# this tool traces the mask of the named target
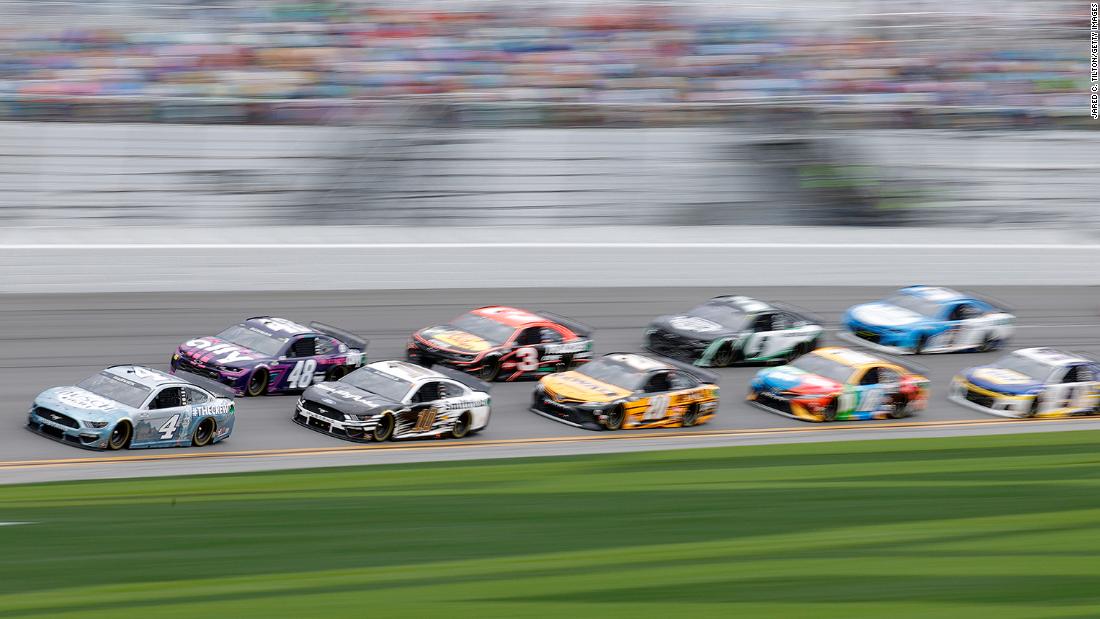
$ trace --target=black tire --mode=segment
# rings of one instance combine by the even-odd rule
[[[210,417],[207,417],[202,419],[196,427],[192,437],[192,446],[201,447],[208,445],[212,442],[216,431],[217,425],[214,419]]]
[[[979,349],[979,352],[991,352],[996,350],[1000,347],[1000,343],[997,339],[992,337],[991,335],[987,334],[984,340],[982,345]]]
[[[1041,406],[1040,399],[1037,395],[1031,407],[1027,416],[1029,418],[1033,418],[1037,416],[1040,411]]]
[[[911,416],[908,411],[909,400],[903,395],[897,394],[894,399],[894,405],[889,415],[890,419],[899,419]]]
[[[384,413],[379,419],[374,428],[370,433],[370,439],[375,442],[383,442],[389,440],[393,437],[395,426],[395,420],[393,415],[389,413]]]
[[[821,412],[821,421],[826,422],[831,422],[836,420],[838,404],[837,399],[834,398]]]
[[[691,427],[698,424],[700,413],[698,404],[692,403],[685,412],[682,419],[682,427]]]
[[[913,354],[922,354],[927,344],[928,338],[926,335],[920,335],[915,345],[913,350]]]
[[[604,425],[607,430],[617,430],[621,429],[625,421],[626,415],[625,410],[622,405],[616,405],[608,414]]]
[[[265,394],[267,390],[269,378],[269,371],[265,368],[257,368],[250,376],[246,386],[245,395],[249,397],[256,397]]]
[[[478,372],[478,378],[486,382],[493,382],[499,377],[501,370],[499,357],[490,357],[485,360],[483,365]]]
[[[450,433],[450,436],[457,439],[465,437],[470,431],[470,427],[472,423],[470,414],[464,412],[456,421]]]
[[[111,433],[108,438],[107,447],[108,450],[121,450],[129,447],[133,433],[133,429],[131,423],[125,420],[120,422],[113,428]]]
[[[734,359],[734,354],[731,345],[728,343],[724,343],[715,354],[712,360],[712,365],[716,367],[727,367],[733,363]]]
[[[330,369],[325,378],[326,381],[337,381],[339,380],[348,374],[348,367],[340,365]]]

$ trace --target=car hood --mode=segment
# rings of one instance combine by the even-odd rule
[[[780,366],[780,367],[764,369],[757,374],[756,380],[761,387],[778,392],[791,391],[803,394],[825,394],[843,391],[843,385],[831,379],[819,375],[813,374],[792,366]]]
[[[34,401],[35,405],[50,409],[70,416],[79,420],[94,421],[110,421],[115,420],[130,413],[133,409],[121,403],[108,399],[76,386],[63,386],[48,389],[37,396]]]
[[[271,359],[269,355],[211,336],[191,339],[180,345],[176,353],[198,364],[208,364],[246,368],[250,367]]]
[[[441,325],[423,329],[417,335],[434,347],[464,353],[480,353],[495,347],[492,343],[474,334],[446,325]]]
[[[403,408],[400,403],[363,389],[339,381],[318,383],[305,390],[302,395],[303,399],[310,400],[335,409],[341,412],[354,415],[372,415]]]
[[[887,303],[875,302],[855,306],[849,310],[849,315],[855,320],[860,323],[871,326],[893,327],[910,326],[929,321],[926,316],[905,308]]]
[[[989,366],[978,366],[967,370],[964,374],[967,380],[975,386],[1001,393],[1016,395],[1025,394],[1033,390],[1042,388],[1043,384],[1028,375],[1008,369]]]
[[[570,371],[545,377],[540,382],[551,398],[596,403],[610,402],[630,396],[632,391],[600,381],[575,371]]]
[[[730,337],[738,335],[740,331],[732,329],[703,317],[687,315],[660,316],[653,322],[652,326],[663,331],[694,339],[710,341],[717,339]]]

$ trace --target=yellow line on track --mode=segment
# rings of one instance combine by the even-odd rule
[[[1048,419],[1023,419],[1017,420],[995,419],[913,422],[889,422],[872,425],[826,425],[801,428],[733,429],[622,433],[587,436],[567,436],[446,442],[425,440],[409,443],[364,444],[354,443],[333,447],[289,448],[219,452],[194,452],[150,454],[14,461],[0,461],[0,469],[9,469],[108,464],[173,460],[223,458],[280,457],[335,454],[368,451],[408,451],[428,449],[466,449],[523,445],[578,443],[596,441],[737,437],[749,436],[808,433],[972,426],[993,424],[1086,421],[1090,418],[1052,418]]]

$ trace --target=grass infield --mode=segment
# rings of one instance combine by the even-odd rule
[[[969,617],[1086,619],[1100,617],[1100,433],[1079,431],[1048,434],[721,448],[614,455],[409,465],[0,487],[0,521],[31,523],[0,528],[0,617],[393,617],[649,617],[888,618]]]

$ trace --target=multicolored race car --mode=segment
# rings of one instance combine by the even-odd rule
[[[716,297],[680,315],[658,317],[650,324],[645,335],[645,347],[650,351],[703,366],[725,367],[733,364],[771,361],[779,359],[792,359],[816,348],[823,330],[819,322],[800,311],[785,305],[765,303],[748,297],[731,295]]]
[[[536,312],[505,306],[490,306],[473,310],[443,325],[429,327],[414,333],[407,347],[407,360],[425,366],[442,365],[473,374],[488,382],[500,379],[511,381],[526,377],[534,377],[567,370],[589,361],[592,349],[591,328],[576,321],[550,312]]]
[[[854,306],[845,313],[842,323],[846,331],[838,334],[841,339],[892,354],[912,354],[994,350],[1000,347],[1013,335],[1015,318],[1012,314],[988,301],[968,296],[947,288],[924,286],[910,286],[883,300]]]
[[[840,347],[824,347],[802,356],[787,365],[761,370],[752,381],[747,399],[765,410],[796,419],[815,422],[901,418],[926,408],[929,379],[898,363],[878,358],[862,352]]]
[[[238,395],[254,396],[302,391],[315,382],[337,380],[366,362],[367,341],[347,331],[312,321],[307,327],[286,319],[267,316],[248,318],[243,323],[227,328],[217,335],[194,338],[180,345],[170,361],[171,372],[184,371],[213,379],[230,387]]]
[[[42,392],[36,397],[28,414],[28,429],[60,442],[88,449],[118,450],[126,448],[205,446],[225,440],[234,431],[235,407],[228,388],[198,377],[173,375],[141,366],[117,365],[108,368],[72,386],[55,387]]]
[[[634,353],[613,353],[571,371],[542,378],[534,391],[531,411],[566,424],[593,430],[606,429],[610,430],[693,426],[710,420],[717,410],[719,390],[716,375],[690,365]]]
[[[990,364],[969,368],[954,377],[950,399],[955,402],[982,412],[1004,417],[1019,418],[1057,418],[1100,414],[1100,361],[1048,348],[1029,348],[1015,351]]]
[[[489,385],[467,374],[446,368],[430,369],[402,361],[381,361],[361,368],[335,382],[317,383],[303,393],[297,405],[294,421],[302,426],[348,440],[363,442],[397,439],[445,436],[458,439],[487,427],[490,417]]]

